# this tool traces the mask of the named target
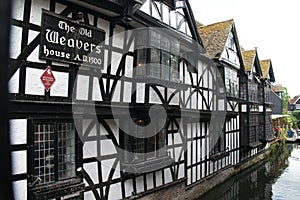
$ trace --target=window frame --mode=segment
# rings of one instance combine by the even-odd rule
[[[156,48],[143,48],[135,50],[135,66],[136,70],[135,77],[138,78],[152,78],[161,80],[166,81],[178,83],[180,79],[179,74],[179,56],[177,56],[169,52]],[[156,58],[155,60],[153,56],[154,52],[158,52]],[[141,57],[145,60],[140,60],[141,56],[139,55],[145,55]],[[152,73],[154,69],[156,73]],[[163,59],[163,58],[167,58],[168,59]],[[168,69],[165,68],[168,67]]]
[[[76,185],[77,190],[82,190],[83,186],[84,187],[82,179],[82,174],[76,170],[82,166],[82,158],[81,160],[82,152],[82,144],[79,139],[75,125],[72,119],[56,119],[58,120],[50,119],[34,119],[30,120],[29,119],[28,130],[30,134],[29,140],[31,144],[29,149],[28,168],[30,173],[28,179],[30,187],[29,188],[30,191],[34,191],[37,190],[42,193],[51,190],[55,191],[59,189],[58,185],[63,186],[69,186]],[[44,124],[53,125],[54,143],[53,141],[54,151],[54,180],[50,182],[41,182],[40,179],[39,174],[36,173],[36,166],[35,161],[36,157],[35,153],[35,136],[36,132],[34,128],[37,125],[42,125]],[[60,134],[56,131],[60,128],[57,127],[62,123],[70,123],[72,127],[74,136],[72,139],[75,139],[72,146],[74,155],[73,154],[74,161],[74,165],[73,172],[72,176],[64,178],[59,178],[59,165],[58,167],[59,161],[58,157],[59,155],[58,134]],[[34,183],[33,185],[34,180],[39,180]],[[73,191],[71,190],[68,192],[73,193]],[[74,187],[74,193],[76,190]]]
[[[123,163],[130,164],[137,164],[153,160],[159,159],[159,158],[167,156],[167,134],[166,123],[163,128],[157,132],[156,133],[156,134],[150,137],[145,138],[141,138],[135,137],[131,135],[126,134],[123,130],[119,130],[123,132],[121,139],[122,141],[122,147],[125,151],[124,152]],[[133,120],[136,125],[142,127],[147,125],[150,121],[150,119],[146,117],[135,117],[131,119],[128,120]],[[143,158],[132,158],[128,157],[127,153],[130,154],[141,153],[145,154]],[[155,143],[154,150],[149,152],[147,148],[148,148],[150,143],[153,143],[153,140]],[[155,155],[150,157],[146,157],[151,155],[151,152],[155,152]],[[142,146],[142,153],[141,150],[137,150],[137,148]],[[156,127],[159,122],[159,118],[155,123],[156,123]],[[130,131],[133,127],[129,127],[128,131],[129,129]],[[137,143],[141,144],[137,147],[136,145]],[[142,120],[144,122],[138,122]],[[127,122],[122,122],[125,123]],[[140,133],[143,134],[145,133]]]

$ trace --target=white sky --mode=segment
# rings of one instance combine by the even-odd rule
[[[234,19],[240,44],[246,51],[258,46],[257,52],[260,60],[267,59],[271,59],[276,80],[275,84],[281,84],[288,89],[288,93],[292,97],[300,94],[300,64],[299,60],[300,36],[300,0],[252,0],[248,1],[238,0],[189,0],[196,20],[206,25],[217,22],[224,21],[230,19]]]

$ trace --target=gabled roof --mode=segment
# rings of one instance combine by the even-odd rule
[[[202,26],[198,27],[198,30],[202,39],[204,46],[206,49],[211,58],[216,58],[216,59],[220,58],[221,55],[223,51],[229,34],[233,27],[234,22],[232,18],[230,20],[219,22],[205,26]]]
[[[260,63],[262,73],[262,77],[260,78],[267,79],[268,79],[268,77],[271,82],[275,82],[275,79],[272,66],[272,63],[270,59],[266,59],[268,60],[261,60]]]
[[[300,95],[298,95],[293,98],[289,100],[290,104],[295,104],[298,100],[300,97]]]
[[[280,84],[275,84],[277,85],[272,85],[271,88],[272,91],[276,93],[283,92],[284,92],[284,89],[282,85]]]
[[[245,69],[247,72],[251,72],[253,67],[256,67],[256,74],[255,74],[259,79],[262,75],[262,73],[258,56],[256,49],[252,50],[243,51],[242,54]]]
[[[256,55],[256,50],[249,50],[247,51],[243,51],[242,54],[243,59],[245,68],[247,72],[250,72],[253,66],[254,66]]]

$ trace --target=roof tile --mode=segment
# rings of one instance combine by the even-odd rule
[[[232,29],[233,23],[233,19],[229,20],[212,24],[205,26],[198,26],[198,30],[203,41],[204,46],[206,49],[211,58],[220,58],[225,46],[229,33]]]

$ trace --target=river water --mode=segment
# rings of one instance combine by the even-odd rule
[[[289,156],[284,158],[282,156],[275,159],[269,160],[257,166],[231,178],[199,198],[199,200],[271,200],[269,199],[278,200],[300,200],[300,144],[287,144],[287,148],[289,152]]]

